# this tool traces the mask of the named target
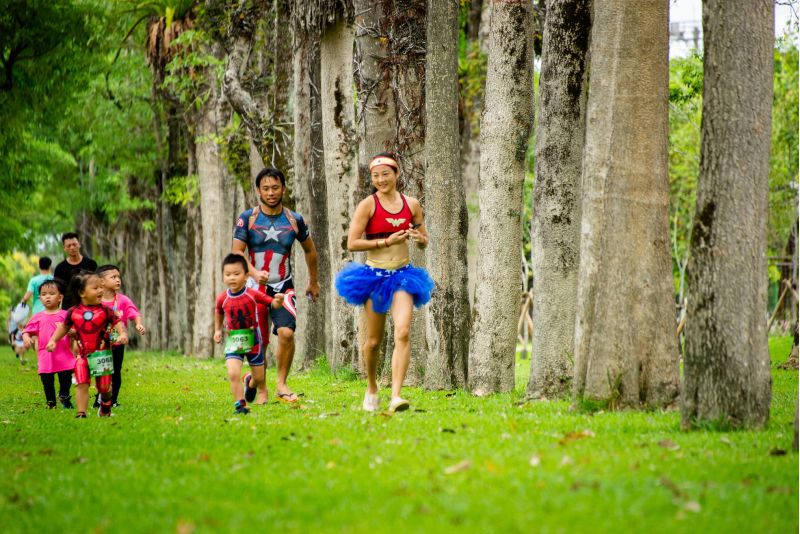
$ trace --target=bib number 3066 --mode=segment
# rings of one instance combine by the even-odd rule
[[[105,351],[99,351],[92,353],[87,356],[90,374],[93,377],[108,375],[113,374],[114,370],[112,351]]]

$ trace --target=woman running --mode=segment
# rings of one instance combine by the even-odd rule
[[[392,390],[389,412],[402,411],[409,409],[409,402],[401,397],[401,390],[410,360],[409,332],[413,306],[419,307],[429,302],[434,283],[425,269],[410,265],[408,240],[422,248],[427,247],[428,235],[424,225],[423,211],[417,199],[403,195],[396,190],[399,168],[396,158],[391,153],[381,153],[374,157],[369,166],[375,193],[359,202],[349,228],[347,243],[349,251],[367,251],[366,264],[348,263],[336,277],[336,287],[339,294],[351,305],[364,305],[366,312],[366,339],[363,347],[368,384],[363,403],[364,411],[378,411],[379,403],[377,380],[378,348],[384,333],[386,313],[391,312],[394,324],[394,349],[392,357]]]

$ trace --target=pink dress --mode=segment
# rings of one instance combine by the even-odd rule
[[[59,323],[63,323],[67,314],[67,310],[60,310],[55,313],[50,313],[43,311],[35,314],[24,328],[24,332],[38,337],[38,374],[53,373],[68,370],[73,370],[75,366],[75,358],[70,347],[69,337],[65,336],[57,342],[55,350],[51,353],[46,350],[46,346],[57,328]]]
[[[102,301],[102,305],[113,311],[115,315],[122,323],[125,328],[128,329],[128,322],[140,316],[140,312],[131,299],[123,294],[117,293],[114,300],[110,301]],[[114,346],[119,345],[119,343],[113,343]]]

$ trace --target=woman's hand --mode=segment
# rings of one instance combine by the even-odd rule
[[[428,245],[428,241],[427,237],[415,228],[412,228],[407,231],[408,233],[408,238],[422,248]]]
[[[400,230],[392,234],[384,240],[387,247],[394,245],[408,239],[408,230]]]

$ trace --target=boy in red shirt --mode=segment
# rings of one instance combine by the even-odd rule
[[[264,351],[269,339],[261,339],[259,323],[265,321],[270,303],[275,308],[280,308],[283,304],[284,294],[278,293],[273,297],[246,287],[248,272],[247,262],[243,256],[230,253],[223,261],[222,269],[224,284],[230,288],[216,297],[214,342],[221,344],[223,319],[228,333],[225,345],[225,358],[231,390],[234,400],[235,413],[246,414],[250,411],[246,404],[254,400],[258,385],[265,382],[265,358]],[[245,388],[240,380],[243,361],[247,357],[251,372],[244,377]]]

